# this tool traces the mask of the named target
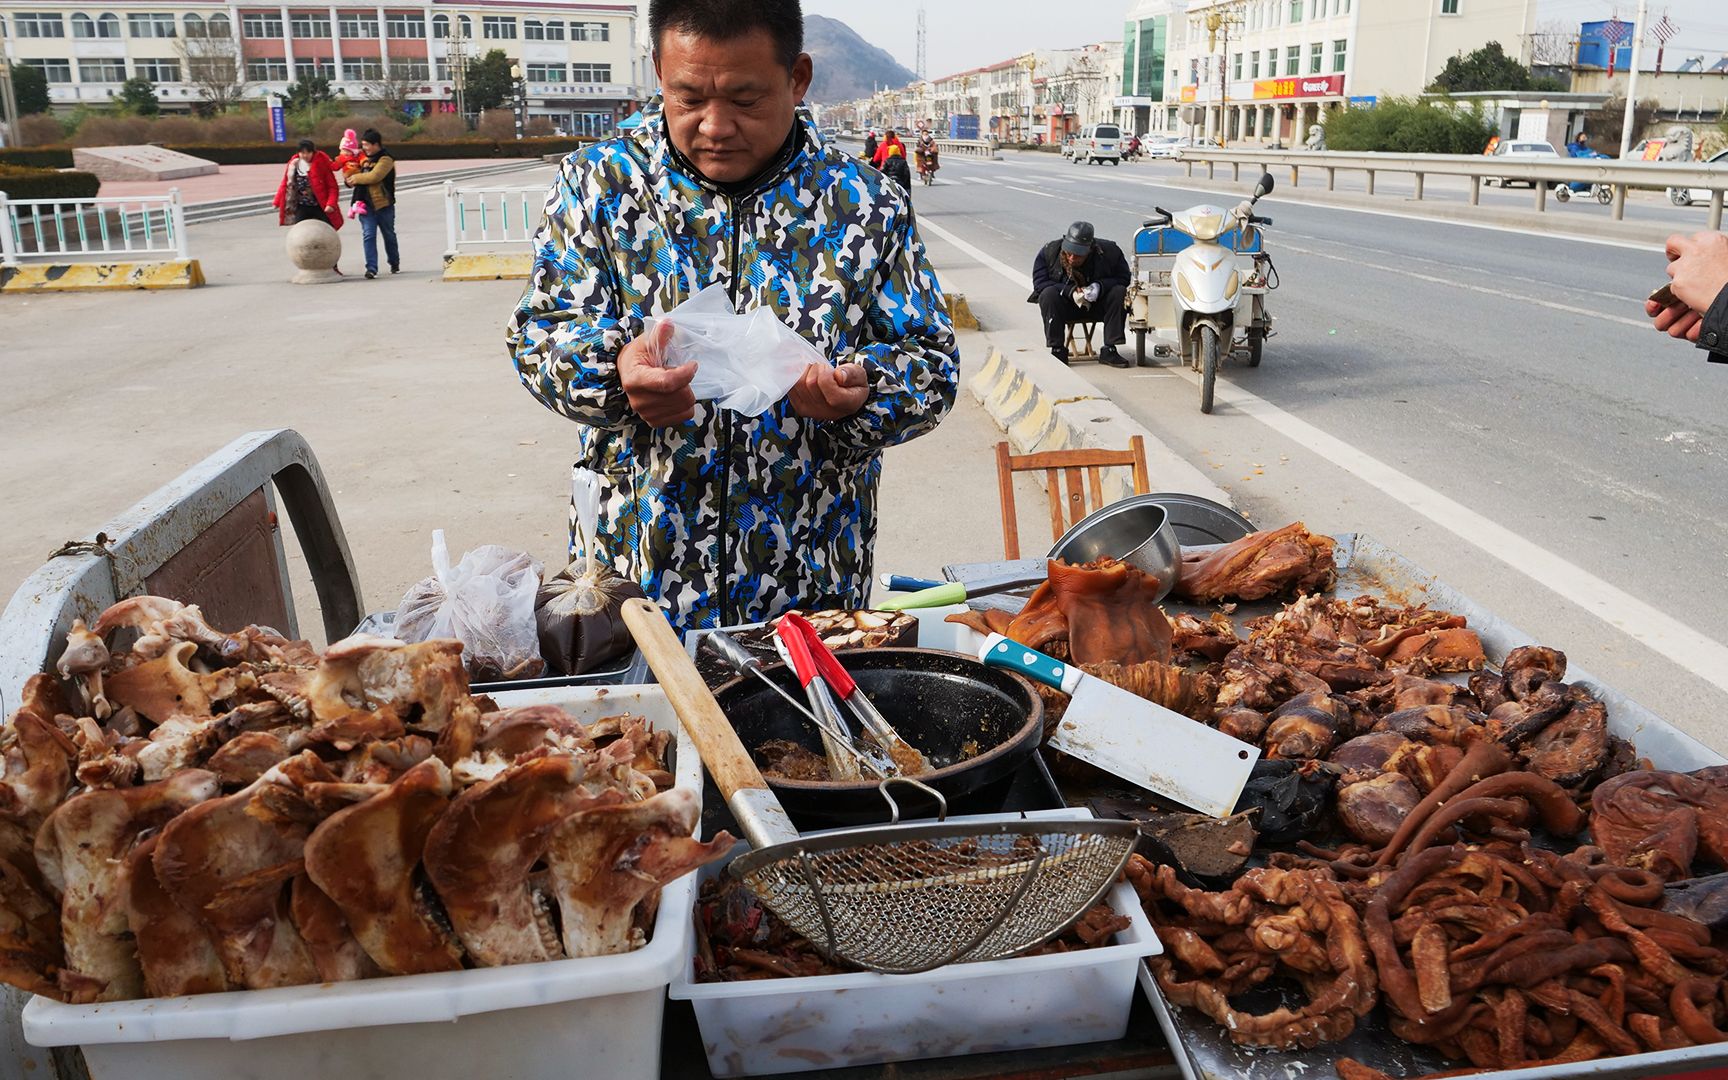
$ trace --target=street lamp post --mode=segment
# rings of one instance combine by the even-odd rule
[[[523,70],[519,64],[512,64],[510,70],[513,94],[513,108],[515,124],[515,137],[518,141],[524,138],[526,103],[526,91]]]
[[[1219,77],[1220,99],[1218,118],[1218,129],[1219,145],[1226,145],[1228,130],[1228,83],[1229,73],[1228,56],[1230,29],[1243,23],[1239,9],[1220,5],[1207,12],[1205,17],[1209,35],[1209,50],[1219,45],[1219,35],[1222,31],[1222,49],[1219,54]]]

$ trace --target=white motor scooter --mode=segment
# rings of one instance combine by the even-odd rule
[[[1250,198],[1229,211],[1206,203],[1175,214],[1160,207],[1135,238],[1135,274],[1129,297],[1129,328],[1135,330],[1140,361],[1145,362],[1145,338],[1148,333],[1201,373],[1201,412],[1211,413],[1217,369],[1224,353],[1240,345],[1247,350],[1249,366],[1258,366],[1271,321],[1265,309],[1265,293],[1277,283],[1259,226],[1272,222],[1253,213],[1255,203],[1273,189],[1273,177],[1264,173]],[[1246,268],[1240,256],[1249,256]]]

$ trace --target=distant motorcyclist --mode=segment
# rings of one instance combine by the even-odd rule
[[[933,134],[926,129],[920,135],[915,153],[918,172],[921,176],[928,172],[934,174],[939,168],[939,149]]]
[[[1054,357],[1067,364],[1066,329],[1073,323],[1100,321],[1104,322],[1104,342],[1099,354],[1099,362],[1122,369],[1132,365],[1116,348],[1126,342],[1126,292],[1132,276],[1125,255],[1116,243],[1096,237],[1092,223],[1080,221],[1071,224],[1064,237],[1046,244],[1036,256],[1033,271],[1033,292],[1027,301],[1039,304],[1048,348]]]
[[[874,162],[875,155],[878,148],[878,139],[874,129],[869,129],[866,133],[863,143],[863,159],[868,162]]]

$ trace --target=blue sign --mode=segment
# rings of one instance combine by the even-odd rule
[[[275,143],[285,143],[287,139],[285,116],[285,111],[282,105],[273,103],[270,107],[270,118],[272,138]]]
[[[1363,96],[1352,96],[1348,98],[1349,106],[1361,108],[1372,107],[1377,104],[1377,95],[1367,95]]]

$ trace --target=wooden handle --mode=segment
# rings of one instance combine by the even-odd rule
[[[707,769],[728,801],[739,791],[755,789],[768,790],[768,784],[746,750],[659,607],[643,599],[629,599],[622,606],[622,616],[656,678],[696,746]]]

